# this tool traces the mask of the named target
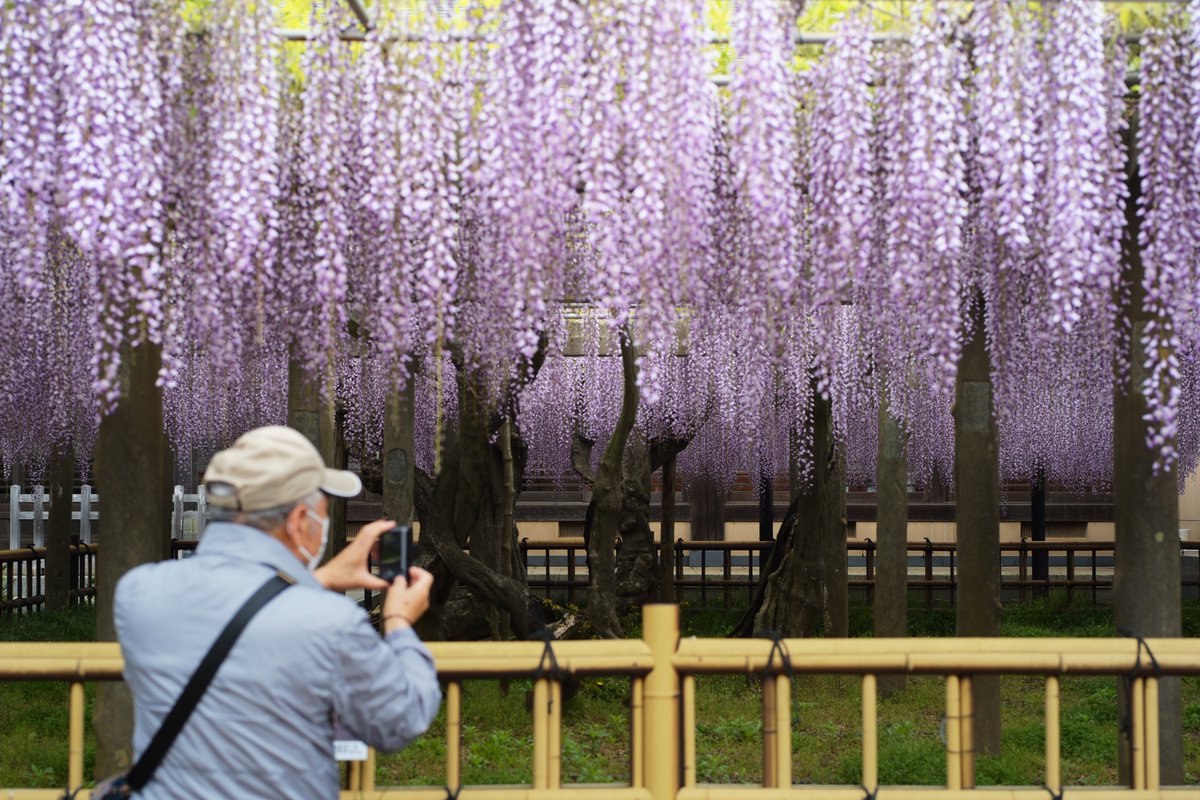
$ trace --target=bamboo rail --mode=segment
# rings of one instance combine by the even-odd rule
[[[449,795],[470,800],[809,800],[817,798],[836,800],[968,800],[982,797],[1024,800],[1105,796],[1130,800],[1200,799],[1200,786],[1162,787],[1159,772],[1159,676],[1200,675],[1200,641],[1192,639],[1065,639],[973,638],[739,640],[680,638],[678,606],[662,604],[643,607],[643,640],[552,642],[557,671],[544,672],[547,644],[535,642],[431,643],[440,679],[446,682],[446,787],[376,788],[374,754],[350,767],[348,787],[340,797],[388,800],[443,800]],[[1043,676],[1045,683],[1045,774],[1043,787],[976,787],[971,718],[973,676],[996,673]],[[1110,675],[1131,679],[1132,778],[1130,787],[1062,787],[1060,678],[1065,675]],[[794,784],[790,693],[793,675],[834,674],[861,676],[862,786],[817,786]],[[943,787],[879,786],[877,675],[889,673],[936,675],[945,677],[947,778]],[[463,680],[534,677],[532,785],[512,787],[462,786]],[[630,678],[630,782],[597,786],[562,784],[562,679],[596,673]],[[695,678],[707,674],[759,675],[763,681],[762,785],[701,785],[697,783]],[[84,782],[84,685],[86,681],[120,680],[123,663],[119,647],[112,643],[0,643],[0,681],[51,680],[68,682],[68,779],[74,789]],[[16,800],[59,800],[63,789],[0,789],[0,797]]]

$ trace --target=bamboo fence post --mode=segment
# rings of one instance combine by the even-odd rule
[[[679,736],[680,680],[673,661],[679,638],[679,606],[672,604],[649,604],[643,607],[643,638],[653,654],[653,667],[645,679],[646,751],[646,768],[647,788],[654,800],[674,800],[680,785],[680,743]]]

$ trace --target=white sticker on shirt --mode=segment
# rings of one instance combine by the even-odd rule
[[[337,761],[366,761],[368,757],[368,747],[365,742],[358,740],[334,740],[334,745],[335,757]]]

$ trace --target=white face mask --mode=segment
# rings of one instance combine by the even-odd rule
[[[297,544],[298,548],[303,556],[308,559],[307,565],[310,572],[314,570],[318,567],[323,556],[327,545],[330,521],[328,516],[319,516],[310,509],[306,509],[306,515],[320,523],[322,531],[321,537],[321,541],[316,553],[310,553],[303,544]]]

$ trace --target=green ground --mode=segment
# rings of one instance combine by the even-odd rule
[[[797,681],[793,696],[794,776],[802,782],[858,784],[860,780],[859,680],[848,676],[820,676]],[[61,683],[20,682],[0,684],[0,787],[57,787],[66,776],[67,686]],[[504,692],[495,682],[469,682],[464,689],[463,776],[465,783],[531,783],[532,724],[525,707],[530,681],[512,681]],[[744,677],[706,676],[697,680],[698,771],[701,782],[758,782],[761,778],[759,687]],[[595,677],[584,682],[564,705],[563,780],[590,783],[628,780],[628,680]],[[902,694],[879,701],[881,783],[943,784],[946,759],[939,734],[944,702],[944,682],[938,677],[911,678]],[[1116,683],[1112,678],[1064,678],[1062,719],[1064,780],[1069,784],[1115,783]],[[980,783],[1034,785],[1043,783],[1042,679],[1004,677],[1003,755],[978,761]],[[1108,636],[1111,632],[1111,611],[1046,602],[1005,608],[1005,636]],[[442,785],[445,753],[444,722],[440,715],[429,734],[400,754],[380,757],[379,783]],[[94,618],[89,608],[62,615],[48,614],[0,620],[0,640],[88,640],[94,635]],[[1188,782],[1200,782],[1200,679],[1184,679],[1185,754]],[[684,608],[685,635],[719,636],[738,615],[733,611],[702,611]],[[952,611],[912,612],[910,631],[915,636],[946,635],[954,628]],[[1200,634],[1200,607],[1190,607],[1185,614],[1185,636]],[[869,631],[869,615],[856,609],[852,626],[860,636]],[[89,764],[94,743],[88,738]]]

